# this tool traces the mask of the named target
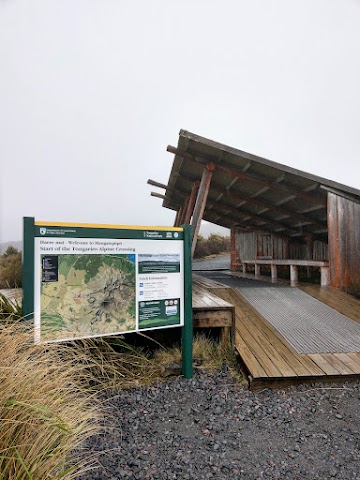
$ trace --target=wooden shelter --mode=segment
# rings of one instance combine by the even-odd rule
[[[297,284],[298,267],[318,267],[322,271],[321,280],[323,285],[330,285],[360,296],[360,190],[277,163],[207,139],[181,129],[176,147],[168,146],[167,150],[175,155],[168,183],[164,185],[152,180],[147,183],[166,189],[164,195],[152,194],[163,199],[163,207],[176,211],[175,226],[191,223],[193,230],[193,252],[195,247],[202,219],[231,229],[231,270],[245,270],[249,264],[255,267],[255,273],[260,274],[261,267],[271,269],[272,277],[276,277],[278,268],[289,268],[293,285]]]
[[[231,272],[215,272],[213,277],[195,276],[193,286],[193,314],[194,326],[223,328],[223,339],[231,326],[233,341],[252,389],[306,381],[360,378],[360,301],[346,293],[360,295],[360,191],[345,185],[285,166],[181,130],[177,147],[168,146],[168,151],[175,155],[167,186],[149,179],[149,184],[166,189],[164,194],[151,193],[163,199],[163,206],[176,211],[175,226],[192,223],[192,251],[194,251],[202,219],[231,229]],[[305,274],[310,274],[312,268],[321,271],[319,285],[309,285],[296,289],[279,285],[276,281],[280,269],[289,273],[291,286],[298,286],[298,269]],[[252,286],[239,283],[236,278],[253,283]],[[251,267],[257,281],[245,271]],[[261,273],[272,274],[265,277]]]

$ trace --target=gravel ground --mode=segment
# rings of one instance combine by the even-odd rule
[[[198,371],[191,381],[179,378],[125,391],[114,392],[107,401],[110,415],[117,420],[105,434],[93,438],[88,446],[92,456],[98,454],[100,467],[82,478],[98,480],[139,479],[300,479],[360,479],[360,411],[359,407],[360,391],[360,382],[337,384],[310,384],[287,388],[249,392],[245,386],[237,384],[226,370],[215,374]]]
[[[204,270],[230,269],[230,254],[222,254],[211,258],[197,259],[193,259],[193,271]]]

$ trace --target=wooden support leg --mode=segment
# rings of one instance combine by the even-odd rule
[[[298,286],[298,270],[297,266],[293,265],[290,265],[290,283],[292,287],[294,287]]]
[[[246,273],[246,264],[242,264],[242,271],[245,275]]]
[[[189,197],[187,197],[184,202],[183,206],[181,208],[181,214],[179,216],[179,226],[183,225],[185,223],[184,221],[186,213],[188,203],[189,199]]]
[[[183,206],[181,206],[178,211],[176,217],[174,224],[174,227],[179,227],[180,225],[180,221],[183,214]]]
[[[191,217],[192,217],[196,200],[197,195],[199,188],[200,183],[201,182],[198,181],[194,182],[189,200],[187,207],[186,214],[185,212],[184,224],[190,224]]]
[[[205,166],[202,176],[199,188],[195,206],[193,214],[192,223],[192,255],[194,255],[196,244],[201,222],[205,208],[211,180],[213,172],[217,166],[213,163],[209,163],[209,164]]]
[[[312,260],[313,258],[313,243],[314,245],[313,237],[310,235],[309,235],[305,237],[306,243],[306,253],[305,258],[308,260]],[[311,273],[309,265],[308,267],[306,267],[307,277],[308,279],[311,277]]]
[[[174,227],[178,227],[179,225],[179,219],[180,209],[179,209],[176,214],[175,220],[174,223]]]
[[[255,277],[259,277],[260,275],[260,266],[259,264],[255,264]]]
[[[223,348],[225,348],[229,339],[231,331],[231,327],[224,327],[221,329],[220,336],[220,343]]]
[[[321,286],[329,286],[330,284],[330,271],[329,267],[320,267],[321,275]]]
[[[277,281],[277,266],[275,265],[271,265],[271,278],[273,283],[276,283]]]

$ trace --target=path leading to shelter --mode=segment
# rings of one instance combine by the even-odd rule
[[[299,289],[248,278],[239,278],[234,276],[229,272],[201,272],[207,279],[217,282],[211,291],[235,306],[235,329],[234,342],[253,388],[259,388],[286,382],[303,381],[317,379],[329,380],[356,377],[360,376],[360,344],[358,335],[360,326],[360,301],[335,289],[331,292],[327,292],[327,296],[338,296],[337,302],[342,304],[342,312],[331,308],[314,297],[320,296],[321,287],[313,286],[310,296]],[[225,288],[218,288],[219,283],[223,284]]]
[[[308,354],[315,353],[333,353],[360,352],[360,325],[349,318],[297,288],[270,284],[253,280],[237,278],[233,281],[229,281],[229,276],[225,274],[217,274],[216,279],[221,282],[236,287],[249,303],[279,332],[298,353]]]

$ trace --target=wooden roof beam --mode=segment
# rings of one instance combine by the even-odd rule
[[[238,206],[244,204],[245,202],[251,204],[258,206],[261,206],[273,212],[276,212],[280,214],[293,217],[294,216],[304,221],[309,222],[320,227],[327,227],[327,222],[321,222],[303,214],[287,208],[274,205],[264,201],[257,198],[253,198],[249,196],[243,194],[235,193],[229,191],[225,191],[220,185],[213,181],[211,187],[212,191],[219,193],[226,197],[231,198],[235,200],[240,200]],[[185,180],[190,181],[194,181],[194,179],[185,175],[181,175]]]
[[[166,196],[162,194],[160,194],[156,192],[151,192],[150,196],[151,194],[151,196],[165,200],[166,198]]]
[[[237,214],[237,218],[233,217],[233,215],[224,214],[221,210],[215,207],[210,209],[206,208],[204,214],[207,216],[209,213],[211,218],[214,211],[217,223],[226,228],[229,228],[225,222],[218,222],[218,219],[223,217],[228,218],[232,221],[237,225],[239,224],[238,211],[235,210],[236,214]],[[174,202],[177,203],[178,208],[182,209],[183,207],[182,200],[181,202],[180,198],[184,198],[184,194],[177,191],[178,195],[178,199]],[[151,196],[162,199],[166,199],[165,195],[155,192],[151,192]],[[258,225],[258,226],[251,225],[250,228],[254,230],[263,231],[264,227]],[[249,219],[252,217],[248,214],[247,219]],[[270,230],[277,233],[277,231],[272,229]],[[268,224],[264,220],[264,225]],[[289,230],[289,229],[281,227],[285,230]],[[299,234],[294,232],[294,236]],[[228,211],[230,213],[234,208]],[[182,211],[178,214],[181,215]],[[228,209],[227,205],[225,209]],[[242,221],[246,221],[243,218]],[[287,236],[279,234],[281,236]],[[210,221],[212,220],[207,220]]]
[[[318,210],[325,207],[322,206],[324,205],[315,205],[315,206],[302,210],[301,210],[300,214],[308,213],[312,211]]]
[[[166,185],[162,183],[155,181],[151,179],[148,179],[147,181],[147,185],[148,183],[149,185],[165,189],[166,189],[170,188]]]
[[[285,193],[293,194],[304,199],[309,202],[324,203],[325,206],[327,201],[326,197],[322,198],[316,195],[299,190],[294,191],[292,188],[285,185],[267,181],[255,175],[238,171],[233,168],[224,166],[224,164],[217,164],[217,170],[226,172],[235,177],[265,186],[281,191]],[[175,147],[168,145],[167,151],[181,157],[203,165],[209,163],[209,160],[203,159],[202,157],[196,156]]]
[[[269,224],[279,228],[295,234],[299,234],[298,229],[306,225],[312,224],[312,222],[300,222],[296,225],[292,224],[291,225],[275,220],[269,218],[263,215],[255,214],[249,211],[244,209],[240,210],[235,209],[227,204],[223,204],[221,201],[216,203],[222,206],[227,210],[232,212],[236,212],[239,214],[246,215],[246,220],[250,219],[263,222],[265,224]],[[305,230],[301,230],[301,235],[311,235],[314,233]]]
[[[268,218],[260,215],[254,214],[246,210],[238,210],[226,204],[222,204],[221,202],[216,202],[216,206],[217,205],[224,208],[224,210],[232,213],[235,215],[243,215],[247,218],[241,221],[253,220],[263,222],[264,225],[272,225],[283,230],[293,233],[297,233],[297,229],[295,229],[287,225]],[[209,198],[209,204],[206,210],[210,210],[213,208],[214,202],[211,206],[211,201]]]
[[[216,208],[214,210],[213,208],[214,218],[216,218],[216,215],[220,215],[220,216],[229,220],[232,224],[231,226],[237,226],[241,228],[246,229],[250,231],[257,231],[261,232],[268,231],[271,233],[275,233],[280,237],[285,238],[289,238],[289,235],[285,235],[284,233],[279,232],[274,229],[261,226],[257,225],[251,225],[250,227],[246,225],[242,225],[240,220],[240,223],[237,215],[236,219],[232,214],[225,214],[221,211]],[[206,217],[209,213],[207,209],[206,213]],[[227,225],[222,225],[228,228],[230,227]],[[294,236],[296,235],[292,235],[290,236]],[[207,220],[210,221],[212,220]]]
[[[240,211],[221,202],[218,202],[214,199],[209,199],[210,206],[205,207],[203,215],[206,219],[207,215],[213,211],[216,215],[228,217],[237,224],[239,223],[239,215],[243,216],[240,222],[248,222],[250,219],[263,222],[262,225],[251,225],[250,227],[255,230],[260,229],[264,230],[266,225],[272,225],[272,228],[265,228],[273,233],[276,233],[284,237],[289,236],[293,237],[307,235],[313,235],[313,232],[301,231],[301,232],[287,225],[268,218],[263,216],[260,216],[244,210]],[[177,204],[178,208],[184,206],[184,201],[188,196],[187,192],[176,190],[173,201]],[[165,195],[162,195],[155,192],[151,192],[151,195],[159,198],[166,199]],[[280,231],[289,232],[289,235],[285,235],[284,233],[280,234]],[[231,215],[225,214],[224,216],[224,211],[231,213]],[[225,227],[229,228],[227,225],[221,224]],[[214,206],[214,202],[219,208]],[[217,221],[217,225],[221,223]]]

